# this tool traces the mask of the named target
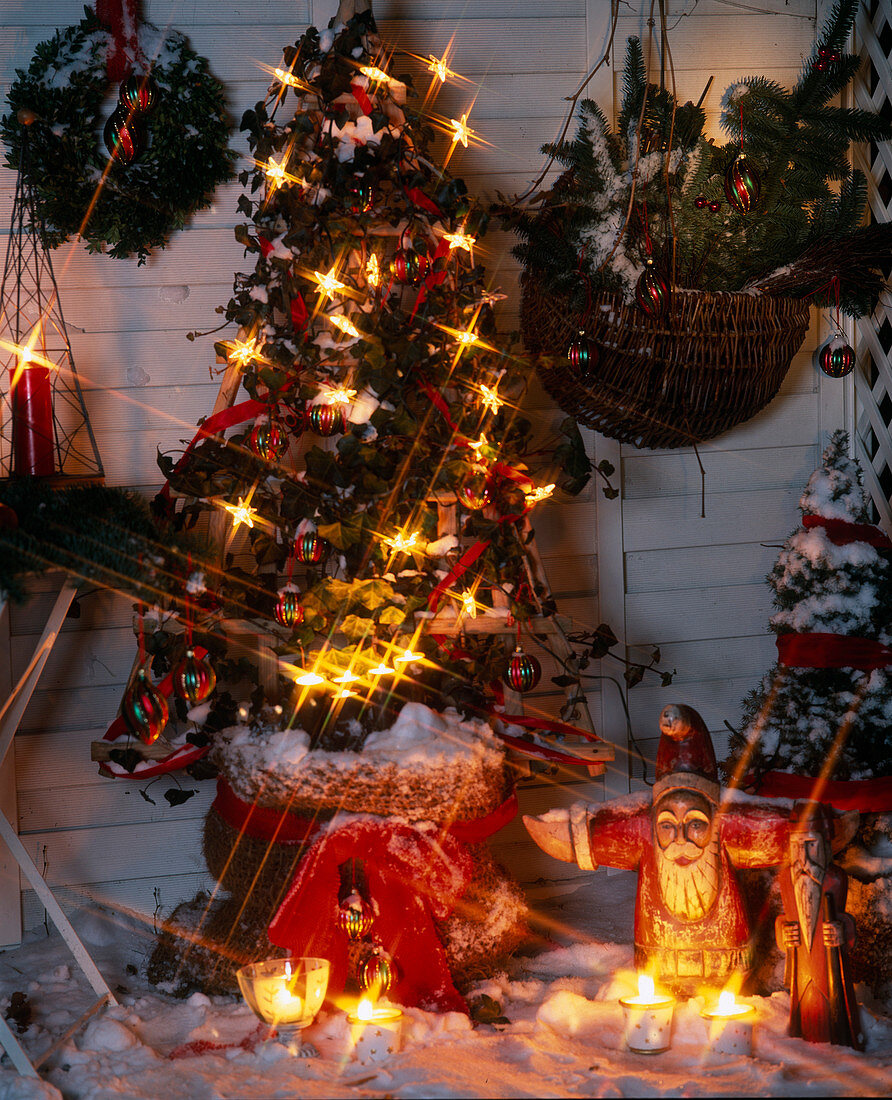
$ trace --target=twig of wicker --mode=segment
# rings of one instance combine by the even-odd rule
[[[567,304],[541,288],[527,272],[522,281],[521,325],[526,348],[536,356],[536,366],[544,387],[560,407],[580,423],[614,439],[640,447],[671,448],[690,446],[714,437],[753,417],[776,395],[793,357],[806,337],[810,307],[805,301],[751,293],[714,293],[674,289],[666,315],[656,320],[612,292],[595,294],[584,319],[567,308]],[[598,351],[597,364],[585,377],[571,367],[566,354],[570,343],[582,327]]]

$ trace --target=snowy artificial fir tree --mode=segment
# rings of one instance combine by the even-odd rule
[[[254,160],[239,207],[251,220],[235,232],[255,262],[224,311],[239,333],[215,346],[228,361],[223,392],[246,389],[248,401],[215,412],[182,458],[162,460],[169,482],[158,503],[174,526],[190,527],[206,516],[219,542],[222,569],[207,571],[214,604],[195,624],[195,638],[210,650],[219,678],[250,698],[211,754],[220,769],[219,794],[205,826],[205,856],[222,889],[210,905],[199,899],[175,918],[212,948],[176,948],[177,927],[150,972],[180,988],[231,989],[233,965],[271,953],[273,944],[333,959],[332,986],[393,987],[404,1002],[464,1007],[456,989],[517,946],[525,909],[522,897],[481,842],[511,814],[511,787],[502,743],[491,729],[494,680],[523,692],[538,680],[538,665],[522,646],[523,624],[553,610],[528,561],[529,511],[559,483],[572,490],[584,482],[586,462],[575,426],[560,450],[535,447],[546,468],[531,471],[531,425],[517,412],[528,374],[498,340],[492,292],[478,259],[487,214],[430,158],[436,114],[413,114],[367,11],[320,33],[313,27],[285,54],[267,99],[243,118]],[[322,855],[315,827],[342,811],[376,817],[331,831]],[[160,631],[149,641],[160,662],[172,660],[183,639]],[[444,124],[453,145],[470,137],[464,118]],[[502,633],[476,631],[477,618],[501,615]]]
[[[814,797],[842,809],[862,812],[860,830],[839,861],[850,876],[849,911],[854,914],[859,935],[852,953],[857,975],[879,989],[892,982],[888,943],[892,928],[887,909],[892,891],[892,861],[887,857],[892,834],[892,737],[892,541],[869,522],[868,503],[858,462],[849,457],[847,433],[836,431],[800,501],[803,523],[787,540],[768,579],[777,609],[769,624],[777,636],[779,661],[745,701],[742,729],[732,735],[727,770],[736,783],[769,794],[799,798]]]

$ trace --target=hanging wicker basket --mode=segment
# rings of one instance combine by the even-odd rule
[[[595,294],[585,318],[574,313],[557,297],[543,291],[528,273],[522,279],[521,325],[525,346],[534,355],[542,384],[559,406],[582,424],[623,443],[650,448],[686,447],[715,437],[754,416],[775,396],[809,326],[809,305],[805,301],[764,295],[675,290],[664,318],[654,319],[612,292]],[[571,367],[565,352],[581,328],[597,349],[597,365],[584,377]]]

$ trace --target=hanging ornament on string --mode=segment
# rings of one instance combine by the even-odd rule
[[[758,204],[761,193],[761,181],[757,170],[750,159],[744,155],[743,103],[740,102],[740,151],[735,159],[726,169],[724,177],[724,190],[727,199],[732,208],[742,215],[748,214]]]
[[[173,677],[174,692],[179,697],[186,700],[193,706],[205,701],[214,692],[217,677],[207,655],[198,658],[192,648],[187,648],[183,658],[174,668]]]
[[[103,131],[103,139],[110,156],[119,163],[128,166],[138,159],[145,150],[147,143],[147,133],[141,117],[119,104],[108,118]]]
[[[151,113],[157,105],[160,95],[159,87],[150,72],[140,74],[132,73],[122,81],[119,91],[119,105],[129,112],[139,115],[145,115]]]
[[[280,458],[285,446],[285,437],[276,419],[268,416],[262,416],[257,419],[249,436],[248,444],[252,452],[264,461],[275,462]]]
[[[582,376],[590,375],[597,366],[599,359],[599,353],[596,345],[586,335],[584,330],[580,330],[576,337],[572,340],[568,348],[567,355],[570,366]]]
[[[463,477],[456,489],[456,495],[460,503],[469,511],[478,511],[487,506],[491,500],[491,492],[488,480],[488,472],[485,466],[475,464]]]
[[[350,942],[358,942],[366,936],[374,924],[374,915],[371,905],[355,890],[340,902],[337,917],[338,928],[344,933]]]
[[[856,353],[846,339],[840,324],[840,291],[839,278],[835,275],[831,281],[831,291],[835,298],[835,320],[836,332],[817,349],[814,357],[816,365],[829,377],[838,379],[847,376],[855,367]]]
[[[294,549],[294,559],[301,564],[319,564],[327,554],[328,546],[326,541],[313,532],[306,532],[296,538]]]
[[[133,680],[125,692],[121,708],[124,721],[129,731],[149,746],[157,741],[169,718],[168,702],[151,681],[147,670],[144,666],[139,668]]]
[[[343,434],[346,430],[347,421],[345,407],[341,404],[318,404],[310,407],[307,415],[311,429],[320,436],[327,437],[337,434]]]
[[[294,584],[288,583],[277,591],[277,600],[275,608],[275,617],[279,624],[289,629],[294,629],[303,622],[305,611],[300,599],[300,591]]]
[[[427,257],[412,248],[399,248],[390,263],[390,273],[398,282],[406,284],[417,284],[425,277],[428,265]]]
[[[638,279],[635,290],[635,298],[640,309],[651,318],[658,319],[666,313],[669,307],[670,295],[668,286],[656,267],[652,258],[653,248],[648,226],[647,205],[645,201],[641,215],[644,232],[644,241],[646,257],[644,269]]]
[[[541,667],[539,662],[534,656],[527,654],[519,643],[518,643],[507,663],[504,680],[512,690],[521,693],[525,693],[534,689],[540,681],[541,675]]]
[[[391,956],[381,946],[376,946],[363,963],[359,974],[361,990],[375,1000],[385,996],[392,987],[395,977],[395,965]]]

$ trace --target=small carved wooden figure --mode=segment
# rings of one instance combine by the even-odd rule
[[[526,827],[538,845],[553,856],[591,870],[601,865],[638,870],[634,936],[636,967],[652,974],[661,985],[683,996],[696,994],[704,987],[721,988],[733,977],[743,980],[751,968],[750,927],[733,867],[762,867],[778,865],[785,857],[788,817],[769,802],[736,792],[721,791],[711,738],[699,713],[685,705],[670,705],[660,715],[661,736],[652,795],[644,792],[612,800],[602,805],[575,804],[568,812],[552,811],[540,818],[524,817]]]
[[[778,945],[786,954],[785,984],[790,988],[790,1009],[789,1034],[813,1042],[826,1042],[863,1049],[864,1041],[847,958],[847,948],[854,944],[855,923],[845,909],[848,876],[832,861],[831,849],[843,847],[857,826],[858,814],[835,818],[824,805],[808,802],[795,805],[789,836],[789,854],[779,877],[784,913],[777,918],[775,932]]]

